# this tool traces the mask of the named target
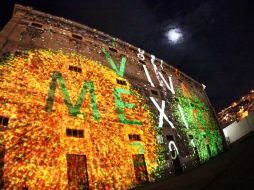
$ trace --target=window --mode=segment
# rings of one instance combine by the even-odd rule
[[[140,135],[136,134],[129,134],[128,137],[129,135],[129,140],[134,141],[141,141]]]
[[[82,36],[76,35],[77,34],[72,34],[72,37],[78,40],[82,40]]]
[[[71,66],[70,64],[69,69],[69,70],[81,73],[82,71],[82,69],[78,67],[74,66]]]
[[[31,26],[38,28],[42,28],[43,25],[38,23],[32,23]]]
[[[75,137],[79,138],[83,138],[84,136],[84,130],[70,129],[67,128],[66,131],[66,136]]]
[[[109,47],[109,50],[113,52],[117,53],[117,50],[115,48],[111,47]]]
[[[5,146],[0,144],[0,189],[4,189],[3,177],[4,165],[5,150]]]
[[[116,79],[117,83],[118,84],[123,85],[127,85],[126,81],[124,80]]]
[[[14,54],[15,54],[15,56],[26,58],[28,58],[28,53],[17,50],[16,50]]]
[[[72,136],[72,130],[70,129],[66,129],[66,135],[68,136]]]
[[[160,98],[160,94],[159,90],[158,90],[154,88],[150,88],[148,89],[149,93],[149,96],[152,96],[156,98]]]
[[[140,94],[144,94],[143,93],[142,87],[137,84],[132,84],[133,88],[139,92]]]
[[[95,35],[96,39],[97,39],[103,42],[107,42],[110,41],[106,36],[100,35]]]
[[[78,130],[72,130],[72,136],[74,137],[78,137]]]
[[[174,139],[173,135],[166,135],[167,142],[168,141],[174,141]]]
[[[16,51],[15,52],[15,56],[22,56],[22,52],[18,50]]]
[[[121,58],[122,57],[128,58],[127,57],[125,54],[121,54]]]
[[[0,116],[0,127],[1,125],[7,127],[8,126],[9,118],[4,117]]]
[[[139,71],[143,71],[144,70],[143,65],[139,64],[137,66],[139,69]],[[134,61],[135,61],[135,60],[134,59]]]
[[[159,94],[157,90],[151,90],[151,93],[154,95],[158,96]]]
[[[168,74],[163,70],[161,70],[162,73],[166,75]]]
[[[19,24],[24,25],[28,25],[29,23],[24,21],[20,21]]]
[[[145,64],[145,61],[141,60],[138,61],[142,64]]]

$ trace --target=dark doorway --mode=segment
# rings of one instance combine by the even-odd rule
[[[216,148],[216,152],[218,156],[220,152],[219,149],[217,142],[215,145],[217,146],[215,146]]]
[[[4,189],[4,182],[2,176],[3,178],[4,166],[4,161],[5,151],[5,147],[2,145],[0,145],[0,189]]]
[[[172,160],[173,162],[174,169],[174,173],[177,174],[182,173],[182,169],[180,160],[176,150],[172,150],[171,152],[170,150]]]
[[[70,190],[89,190],[89,185],[88,180],[87,169],[86,156],[84,155],[80,155],[68,154],[66,155],[67,159],[67,169],[68,181],[68,185]]]
[[[194,153],[197,163],[197,165],[200,165],[201,164],[199,155],[197,147],[194,148]]]
[[[209,157],[210,159],[211,157],[211,150],[209,144],[207,144],[207,150]]]
[[[145,162],[144,154],[134,154],[136,155],[132,155],[133,159],[135,173],[136,179],[140,185],[141,184],[147,182],[148,182],[148,175]]]

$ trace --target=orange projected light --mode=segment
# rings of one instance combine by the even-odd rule
[[[66,54],[60,51],[55,52],[47,50],[26,51],[22,56],[14,57],[0,64],[0,116],[9,117],[9,123],[5,130],[0,132],[0,145],[5,147],[5,151],[3,180],[6,189],[13,189],[26,187],[30,189],[88,189],[125,189],[133,187],[141,181],[148,180],[153,180],[153,173],[157,167],[157,148],[155,130],[151,112],[147,108],[141,95],[131,87],[130,83],[112,70],[96,62],[76,54]],[[130,139],[129,134],[134,134]]]

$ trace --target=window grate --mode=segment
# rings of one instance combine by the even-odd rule
[[[161,70],[162,73],[166,75],[168,74],[163,70]]]
[[[174,141],[174,139],[173,135],[166,135],[166,139],[169,141]]]
[[[158,96],[159,94],[160,93],[156,90],[152,90],[151,88],[151,93],[154,95]]]
[[[145,61],[141,60],[138,61],[142,64],[145,64]]]
[[[115,48],[111,47],[109,47],[109,50],[113,52],[117,53],[117,50]]]
[[[79,138],[83,138],[84,136],[84,130],[71,129],[67,128],[66,131],[66,136]]]
[[[7,127],[9,122],[9,118],[4,117],[0,116],[0,125]]]
[[[72,38],[74,38],[78,40],[82,40],[83,39],[82,36],[76,35],[77,34],[72,34]]]
[[[136,134],[129,134],[128,137],[129,135],[129,140],[134,141],[141,141],[140,135]]]
[[[69,69],[70,70],[76,72],[82,73],[82,69],[80,67],[72,66],[70,64]]]
[[[117,83],[118,84],[123,85],[127,85],[127,82],[124,80],[116,79]]]
[[[38,28],[42,28],[43,25],[38,23],[32,23],[31,26]]]

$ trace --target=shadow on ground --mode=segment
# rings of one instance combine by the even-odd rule
[[[219,189],[230,190],[250,190],[254,189],[254,137],[253,135],[235,145],[229,150],[218,157],[208,162],[197,168],[185,173],[160,182],[145,185],[141,187],[135,188],[135,190],[155,190],[153,189],[162,190],[215,190]]]

